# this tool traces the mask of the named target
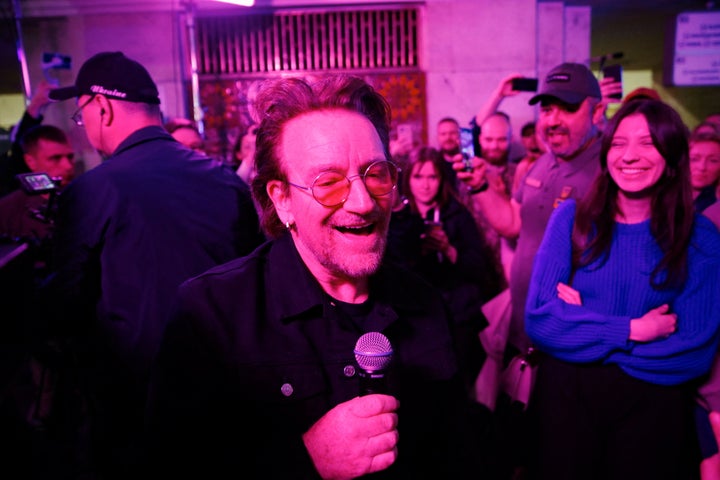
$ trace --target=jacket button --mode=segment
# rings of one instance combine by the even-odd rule
[[[356,371],[355,372],[355,367],[351,365],[347,365],[346,367],[345,365],[343,372],[346,377],[352,377],[355,375]]]
[[[287,383],[286,383],[281,386],[281,391],[284,396],[288,397],[292,395],[294,390],[291,384]]]

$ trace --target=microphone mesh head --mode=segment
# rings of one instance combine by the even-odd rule
[[[393,352],[391,344],[386,336],[378,332],[368,332],[360,337],[356,343],[354,351],[356,360],[360,368],[368,372],[383,371],[388,367],[392,359]]]

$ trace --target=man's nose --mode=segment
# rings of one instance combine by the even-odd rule
[[[350,182],[350,189],[347,200],[344,202],[343,207],[347,210],[357,213],[366,213],[370,211],[374,208],[374,199],[367,189],[362,176],[358,175],[349,178]]]

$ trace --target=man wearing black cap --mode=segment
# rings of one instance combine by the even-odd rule
[[[53,315],[48,320],[50,335],[69,336],[89,405],[93,470],[103,478],[132,478],[137,435],[141,430],[150,363],[158,348],[179,283],[214,266],[250,252],[263,240],[248,187],[230,170],[217,166],[212,160],[181,145],[162,126],[158,89],[146,69],[120,52],[102,52],[90,58],[81,67],[74,86],[52,90],[50,97],[56,101],[77,97],[77,110],[71,118],[84,128],[90,142],[106,160],[71,183],[60,197],[56,227],[53,273],[44,291]]]
[[[524,329],[524,310],[534,257],[540,244],[551,213],[558,204],[568,198],[579,198],[586,192],[599,171],[600,133],[595,125],[604,115],[599,82],[585,65],[574,63],[563,63],[552,69],[544,79],[538,94],[530,99],[529,105],[540,104],[540,112],[536,127],[549,150],[537,160],[518,187],[510,200],[497,193],[494,189],[485,187],[486,182],[484,161],[470,173],[459,172],[457,176],[468,184],[477,208],[481,209],[489,222],[501,235],[518,240],[512,264],[509,282],[511,295],[512,310],[508,341],[508,354],[527,351],[530,343]]]
[[[512,319],[509,336],[510,345],[523,352],[530,345],[524,330],[524,309],[533,261],[552,211],[559,203],[568,198],[579,198],[584,194],[599,171],[600,133],[594,124],[603,114],[600,88],[596,78],[585,65],[574,63],[564,63],[552,69],[545,78],[537,95],[529,100],[530,105],[541,103],[537,128],[549,151],[538,159],[509,201],[490,189],[483,189],[486,167],[483,163],[471,173],[457,175],[470,186],[476,204],[486,215],[488,220],[501,235],[511,238],[518,237],[518,242],[511,270],[510,284],[512,303]]]

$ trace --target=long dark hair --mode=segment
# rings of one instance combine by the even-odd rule
[[[601,171],[587,195],[578,203],[573,234],[573,268],[590,264],[608,254],[612,240],[616,216],[621,212],[617,201],[619,190],[618,186],[609,174],[607,163],[607,156],[615,133],[621,121],[631,115],[640,114],[646,119],[653,145],[666,161],[665,171],[651,190],[651,209],[650,230],[664,256],[651,272],[650,283],[656,290],[681,286],[687,276],[687,252],[693,226],[694,211],[692,199],[689,169],[688,130],[677,112],[662,101],[650,100],[638,100],[624,104],[612,118],[603,135],[600,158]]]
[[[440,181],[439,188],[435,198],[439,208],[445,207],[452,195],[452,189],[450,186],[444,159],[441,153],[433,147],[423,146],[415,149],[410,153],[409,160],[402,173],[402,194],[408,199],[410,208],[414,213],[418,213],[417,205],[414,196],[410,187],[410,183],[413,171],[416,165],[421,165],[425,163],[431,163]]]

